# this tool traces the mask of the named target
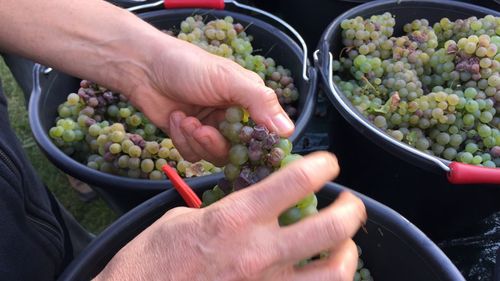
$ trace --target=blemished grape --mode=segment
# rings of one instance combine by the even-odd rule
[[[404,25],[402,31],[393,29],[395,21],[404,19],[395,18],[388,13],[367,18],[358,17],[341,22],[343,51],[333,63],[333,80],[342,92],[361,113],[377,127],[398,141],[402,141],[428,154],[449,160],[490,167],[493,163],[497,168],[500,161],[500,156],[491,153],[490,149],[500,144],[499,130],[500,126],[500,65],[499,61],[500,37],[500,18],[489,15],[482,18],[473,17],[452,21],[444,18],[434,24],[425,19],[418,19]],[[379,30],[372,30],[375,25]]]

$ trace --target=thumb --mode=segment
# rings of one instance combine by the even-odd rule
[[[260,77],[256,74],[248,70],[249,73],[245,79],[239,80],[241,81],[237,88],[236,95],[236,102],[248,110],[253,120],[258,124],[263,124],[270,130],[275,132],[281,136],[286,137],[290,136],[294,130],[294,124],[287,114],[281,106],[275,93],[271,88],[266,87]]]

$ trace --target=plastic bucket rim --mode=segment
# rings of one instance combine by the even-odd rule
[[[438,167],[447,173],[451,171],[449,165],[454,162],[437,156],[429,155],[403,142],[400,142],[392,138],[386,133],[376,126],[354,108],[352,104],[332,80],[333,74],[331,70],[331,65],[332,55],[330,51],[332,38],[334,30],[339,28],[342,20],[357,16],[360,11],[365,11],[371,8],[382,8],[386,6],[391,6],[409,3],[423,5],[429,4],[443,6],[450,6],[468,9],[486,14],[493,14],[500,17],[500,12],[495,11],[484,7],[472,4],[447,0],[436,2],[432,0],[378,0],[365,3],[343,13],[334,19],[327,27],[321,36],[318,47],[314,52],[314,56],[315,62],[319,69],[321,80],[327,87],[327,95],[329,99],[335,107],[348,122],[360,132],[363,132],[366,128],[371,133],[383,140],[385,145],[388,142],[391,146],[404,151],[405,154],[415,156],[421,161]],[[384,146],[376,142],[378,146]],[[319,52],[320,58],[317,57]],[[401,158],[404,156],[397,156]]]
[[[135,191],[139,190],[150,191],[167,189],[173,186],[168,179],[162,180],[137,179],[110,174],[92,169],[68,156],[53,143],[41,124],[39,118],[41,111],[40,105],[42,101],[41,86],[39,81],[40,76],[44,75],[44,69],[41,64],[36,64],[33,68],[33,85],[29,103],[29,121],[36,142],[43,152],[58,168],[71,175],[101,187],[103,182],[126,182],[126,185],[120,186],[124,190],[128,190]],[[278,33],[282,36],[279,42],[284,42],[289,49],[295,54],[302,64],[301,53],[301,49],[295,41],[290,38],[287,34],[270,24],[266,22],[250,16],[236,12],[223,10],[203,9],[176,9],[174,10],[160,10],[137,14],[141,19],[146,20],[154,16],[164,15],[174,11],[202,11],[206,13],[221,13],[235,15],[239,18],[245,19],[249,22],[258,22],[259,29],[273,30],[273,34]],[[303,81],[307,87],[307,91],[303,107],[295,123],[296,127],[299,124],[303,125],[300,131],[295,131],[291,138],[295,137],[292,142],[299,141],[300,136],[304,133],[305,126],[311,118],[317,93],[316,89],[318,80],[315,67],[311,67],[309,60],[307,60],[308,72],[310,77],[309,81]],[[186,178],[186,182],[194,186],[201,184],[206,180],[213,180],[221,178],[223,174],[221,172],[205,176]],[[70,169],[71,165],[75,165],[79,170]],[[301,75],[295,75],[302,80]]]
[[[381,203],[369,197],[333,182],[328,182],[318,193],[338,194],[343,191],[348,191],[353,193],[361,199],[365,205],[369,216],[368,220],[376,225],[381,226],[387,229],[419,256],[420,259],[432,269],[436,268],[429,266],[433,264],[441,266],[442,270],[438,271],[434,270],[431,271],[439,276],[447,276],[449,281],[465,281],[465,279],[456,267],[437,245],[433,242],[418,228],[396,211]],[[115,248],[118,240],[120,245],[116,247],[120,248],[130,240],[119,238],[124,236],[117,235],[130,227],[131,218],[140,219],[144,218],[153,213],[159,212],[160,208],[164,214],[166,205],[179,205],[175,203],[183,202],[181,197],[176,191],[171,189],[163,192],[145,201],[118,219],[91,242],[81,254],[73,260],[62,274],[59,280],[79,280],[81,278],[79,269],[82,265],[93,261],[104,262],[106,255],[99,255],[95,253],[96,249],[110,243],[115,243]],[[149,223],[144,227],[144,220],[140,220],[140,225],[134,225],[134,229],[140,232],[149,226]],[[198,186],[193,188],[198,194],[207,189],[208,187]],[[375,214],[381,218],[386,218],[386,220],[378,221],[370,218],[370,214]],[[425,255],[419,254],[418,249],[422,249]]]

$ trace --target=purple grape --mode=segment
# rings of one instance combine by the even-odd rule
[[[272,171],[269,167],[265,166],[260,166],[255,170],[255,174],[257,181],[257,182],[265,178],[270,175]]]
[[[114,161],[116,157],[112,153],[108,152],[106,152],[103,157],[103,159],[107,162],[112,162]]]
[[[284,157],[285,156],[285,152],[280,148],[275,146],[267,156],[267,161],[271,166],[276,167],[280,165],[281,161]]]
[[[267,136],[269,134],[269,130],[263,125],[256,125],[252,134],[252,137],[259,141],[263,141]]]
[[[268,150],[272,148],[274,145],[278,143],[280,138],[279,137],[276,133],[272,132],[263,140],[263,148]]]
[[[497,158],[495,157],[500,157],[500,146],[493,146],[495,147],[491,148],[490,152],[492,157]]]
[[[90,97],[87,103],[89,105],[87,106],[96,107],[99,105],[99,102],[97,98],[95,97],[91,97],[91,99]]]
[[[226,194],[229,194],[232,190],[232,186],[230,182],[227,179],[223,178],[219,180],[218,183],[219,188]]]
[[[250,142],[254,130],[252,127],[248,126],[243,126],[240,131],[239,137],[242,143],[246,144]]]

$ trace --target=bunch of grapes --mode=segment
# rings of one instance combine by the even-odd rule
[[[253,37],[247,34],[244,27],[239,23],[234,23],[233,18],[229,16],[222,19],[213,20],[205,23],[203,17],[199,15],[186,18],[180,25],[180,30],[178,34],[172,31],[168,32],[180,39],[190,42],[211,53],[220,56],[230,59],[236,62],[247,69],[256,73],[264,80],[266,85],[274,90],[280,103],[291,118],[297,117],[297,110],[295,105],[299,97],[299,93],[291,76],[291,71],[276,63],[274,59],[260,55],[253,55],[254,49],[252,45]]]
[[[225,120],[220,123],[219,128],[220,132],[230,141],[231,145],[229,152],[229,162],[224,169],[224,173],[225,177],[219,181],[217,186],[213,190],[209,190],[204,193],[202,197],[204,205],[209,205],[230,193],[249,186],[256,183],[265,178],[273,172],[295,160],[302,156],[295,154],[291,154],[292,148],[291,142],[285,138],[281,138],[275,133],[269,131],[264,125],[256,125],[249,117],[247,112],[239,107],[231,107],[226,110]],[[312,194],[291,208],[280,217],[280,222],[286,225],[294,222],[310,214],[317,212],[317,200],[314,194]]]
[[[183,177],[201,176],[222,171],[221,169],[206,161],[191,163],[183,159],[178,151],[174,146],[171,139],[167,137],[159,130],[140,112],[135,109],[127,100],[125,96],[115,93],[87,80],[83,80],[77,93],[69,94],[66,101],[58,107],[59,116],[54,127],[49,130],[49,135],[57,146],[61,148],[64,152],[93,169],[108,173],[134,178],[140,178],[158,180],[166,178],[161,169],[163,165],[168,164],[176,169]]]
[[[404,36],[392,36],[392,27],[395,21],[389,13],[367,19],[359,18],[345,20],[341,23],[343,42],[348,43],[340,55],[340,59],[333,62],[334,81],[353,105],[369,119],[373,124],[393,137],[429,154],[450,160],[488,167],[500,167],[500,28],[500,19],[489,15],[481,19],[473,18],[451,22],[444,18],[432,28],[426,19],[415,20],[404,25]],[[358,34],[358,30],[365,35],[352,41],[352,33]],[[369,37],[364,30],[372,30]]]
[[[303,156],[291,153],[293,144],[286,138],[281,138],[275,133],[268,130],[265,126],[256,124],[250,119],[247,111],[239,107],[231,107],[226,110],[225,119],[219,126],[219,130],[231,143],[229,154],[229,162],[224,169],[224,176],[213,189],[205,191],[202,196],[202,205],[207,206],[219,200],[230,193],[247,187],[260,181],[281,168]],[[315,194],[311,193],[291,207],[279,216],[278,221],[281,226],[289,225],[318,212],[317,206],[318,202]],[[373,280],[368,269],[364,268],[364,261],[359,257],[356,274],[354,280]],[[318,258],[326,258],[328,253],[323,251]],[[298,265],[306,264],[311,260],[302,260]],[[361,249],[358,245],[358,253],[361,257]]]
[[[457,19],[455,22],[451,21],[447,18],[443,18],[432,26],[437,35],[439,40],[443,44],[448,40],[453,40],[458,41],[459,39],[468,37],[472,35],[480,36],[481,35],[487,35],[491,37],[495,35],[500,35],[500,19],[491,15],[488,15],[483,18],[478,19],[477,17],[470,17],[466,19]]]

